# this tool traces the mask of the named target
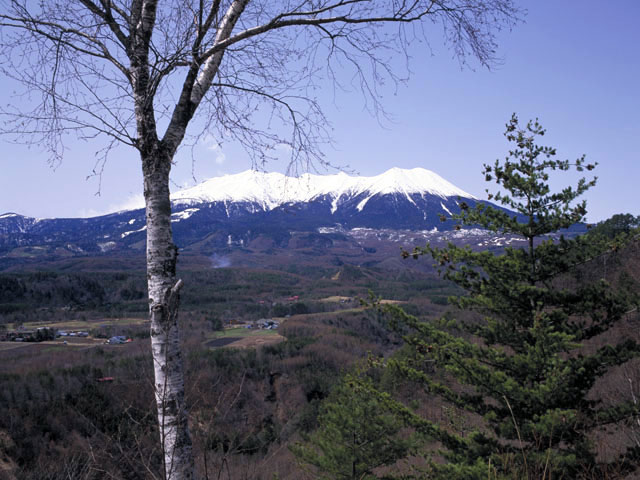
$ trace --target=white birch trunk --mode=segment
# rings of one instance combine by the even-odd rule
[[[144,187],[146,206],[147,246],[147,271],[150,311],[152,352],[155,378],[154,386],[157,405],[160,437],[164,458],[165,479],[170,480],[189,480],[193,478],[193,461],[192,444],[188,428],[187,415],[184,399],[184,381],[183,364],[179,342],[179,334],[178,323],[179,291],[182,285],[182,280],[176,280],[177,247],[173,244],[170,218],[171,210],[169,195],[169,173],[171,164],[169,159],[143,159]]]

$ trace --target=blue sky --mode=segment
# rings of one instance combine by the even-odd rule
[[[362,175],[375,175],[395,166],[406,168],[421,167],[431,169],[469,193],[483,197],[486,186],[481,174],[482,164],[505,156],[508,146],[502,135],[505,124],[514,111],[523,121],[537,116],[548,131],[544,143],[557,147],[560,157],[573,159],[585,153],[590,161],[597,161],[598,185],[587,196],[590,221],[598,221],[620,212],[640,213],[636,194],[640,177],[640,39],[640,3],[635,0],[601,1],[540,0],[521,4],[529,10],[524,24],[500,35],[501,64],[489,71],[472,62],[465,70],[434,35],[433,52],[413,48],[411,67],[413,73],[408,85],[386,95],[384,103],[394,119],[379,121],[364,110],[362,96],[354,92],[339,93],[334,102],[328,95],[323,107],[333,126],[334,147],[325,150],[327,160],[336,165],[346,165]],[[1,137],[0,213],[11,211],[37,217],[89,216],[125,207],[129,201],[142,193],[142,179],[136,152],[120,148],[112,155],[103,173],[101,187],[92,175],[96,147],[83,143],[70,143],[63,162],[55,170],[48,166],[46,153],[9,143]],[[230,144],[214,150],[209,143],[197,148],[194,166],[187,151],[180,154],[172,175],[174,189],[217,175],[236,173],[249,168],[250,162],[240,149]],[[3,103],[9,102],[10,86],[3,83]],[[274,163],[272,170],[283,170],[283,163]],[[561,186],[575,176],[557,181]]]

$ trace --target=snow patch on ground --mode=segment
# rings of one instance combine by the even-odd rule
[[[366,197],[365,199],[358,203],[357,207],[356,207],[359,212],[361,212],[365,206],[367,202],[371,199],[373,195]]]
[[[333,200],[331,204],[331,214],[334,214],[337,210],[338,206],[338,202],[341,196],[336,196]]]
[[[317,229],[318,233],[323,234],[325,234],[344,233],[344,229],[342,227],[338,226],[339,227],[320,227]]]
[[[115,248],[116,244],[115,242],[111,241],[110,242],[98,243],[97,245],[100,249],[102,253],[109,251]]]
[[[199,208],[189,208],[182,211],[174,213],[171,216],[171,222],[179,222],[179,221],[187,219],[196,212],[200,210]],[[227,215],[228,217],[228,212]]]
[[[121,234],[121,238],[124,238],[130,235],[131,234],[141,232],[145,230],[146,230],[146,226],[143,226],[143,227],[137,230],[133,231],[128,231]]]

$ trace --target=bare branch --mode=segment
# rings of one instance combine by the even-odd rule
[[[95,15],[102,19],[116,36],[120,42],[125,48],[129,48],[129,39],[122,31],[119,25],[112,14],[112,3],[104,0],[99,0],[103,8],[102,10],[90,0],[77,0]],[[124,11],[118,9],[117,11],[125,21],[128,17]]]

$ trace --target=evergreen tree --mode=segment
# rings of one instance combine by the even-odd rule
[[[292,450],[299,460],[317,468],[318,478],[337,480],[341,479],[360,480],[377,477],[373,474],[373,470],[381,466],[390,465],[407,456],[415,444],[413,435],[403,434],[404,423],[401,418],[380,399],[370,393],[374,389],[371,379],[356,375],[347,375],[331,394],[324,403],[318,421],[319,427],[303,443],[295,445]]]
[[[556,149],[535,143],[546,132],[536,120],[521,128],[515,114],[507,125],[505,137],[515,145],[505,160],[484,167],[485,180],[497,183],[499,191],[488,196],[512,212],[480,203],[473,209],[461,203],[462,213],[458,218],[465,225],[479,225],[496,232],[525,239],[525,248],[508,247],[500,254],[452,245],[442,249],[429,246],[413,250],[414,259],[422,255],[432,256],[444,277],[464,288],[469,294],[452,300],[458,307],[478,313],[473,319],[425,323],[393,306],[383,306],[403,328],[414,357],[390,360],[388,366],[425,385],[430,393],[440,395],[471,418],[484,419],[473,434],[453,439],[455,432],[433,431],[443,436],[445,462],[432,463],[430,478],[568,478],[605,478],[613,466],[596,457],[592,432],[630,417],[635,409],[632,402],[610,405],[589,394],[596,381],[612,367],[639,355],[639,346],[630,340],[613,345],[604,344],[602,337],[628,310],[632,293],[627,289],[612,290],[604,280],[588,283],[578,280],[581,271],[603,245],[587,234],[573,239],[552,240],[549,235],[585,219],[586,202],[575,202],[596,180],[579,180],[576,186],[552,192],[548,180],[553,171],[593,170],[583,157],[572,162],[556,159]],[[613,462],[618,472],[629,471],[636,467],[628,455]],[[440,382],[423,367],[428,359],[447,374]]]
[[[623,237],[637,234],[640,227],[640,216],[636,217],[628,213],[626,214],[616,214],[606,220],[599,222],[590,232],[591,235],[600,235],[609,239],[615,239],[623,235]]]

